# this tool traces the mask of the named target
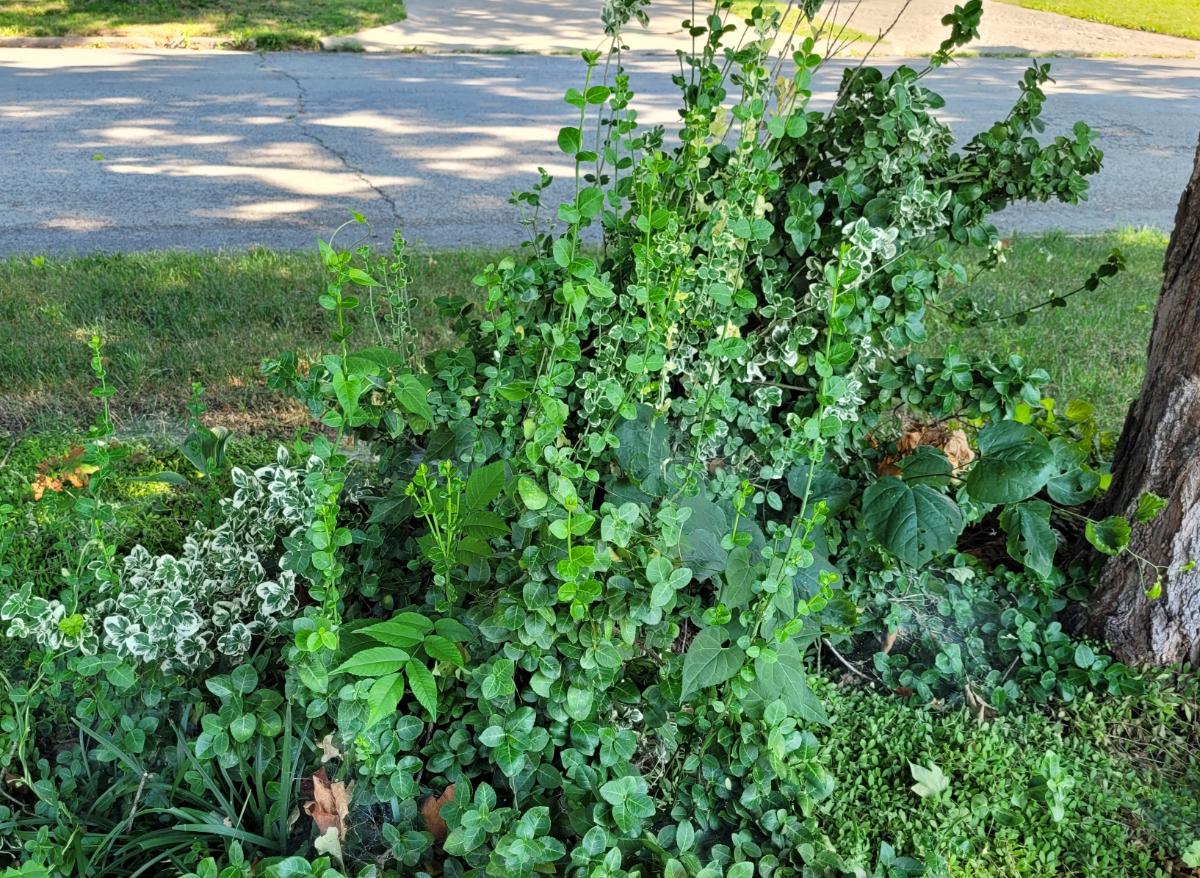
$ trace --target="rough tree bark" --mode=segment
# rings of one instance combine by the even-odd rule
[[[1112,485],[1098,513],[1131,516],[1141,493],[1151,491],[1168,499],[1168,506],[1149,524],[1134,524],[1130,549],[1165,568],[1161,596],[1155,601],[1145,597],[1154,573],[1142,570],[1129,552],[1108,560],[1087,608],[1088,628],[1111,644],[1119,658],[1130,663],[1167,664],[1200,659],[1200,151],[1198,147],[1195,168],[1181,199],[1164,264],[1164,281],[1153,324],[1145,380],[1139,396],[1130,408],[1115,452]]]

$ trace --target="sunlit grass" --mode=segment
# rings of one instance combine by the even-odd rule
[[[405,10],[400,0],[240,0],[47,0],[0,0],[0,35],[49,36],[138,35],[165,41],[201,37],[217,37],[236,45],[270,49],[294,47],[315,48],[320,36],[349,33],[403,19]]]
[[[1196,39],[1200,39],[1200,3],[1195,0],[1099,0],[1002,0],[1020,6],[1123,27]]]

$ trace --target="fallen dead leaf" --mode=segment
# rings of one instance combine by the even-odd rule
[[[323,767],[312,775],[312,800],[305,804],[305,812],[312,818],[319,836],[325,836],[330,828],[336,830],[338,839],[344,839],[346,830],[346,818],[349,812],[350,790],[342,781],[331,781]]]
[[[879,475],[900,475],[901,471],[896,463],[916,451],[921,446],[930,446],[938,449],[945,455],[956,475],[974,460],[976,456],[964,431],[960,429],[948,429],[940,424],[926,424],[914,423],[895,441],[896,453],[885,456],[876,469]]]
[[[441,811],[444,806],[454,801],[455,784],[449,784],[440,796],[429,796],[421,806],[421,813],[425,821],[427,830],[433,835],[435,842],[440,843],[446,839],[448,832],[448,825],[441,815]]]

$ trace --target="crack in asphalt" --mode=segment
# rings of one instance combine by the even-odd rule
[[[292,73],[277,67],[267,66],[266,56],[260,54],[258,68],[262,71],[279,75],[291,81],[297,89],[296,112],[289,117],[301,135],[315,143],[323,150],[338,160],[342,166],[352,173],[383,200],[388,206],[395,222],[400,223],[402,219],[395,199],[382,188],[371,180],[363,169],[353,164],[345,154],[328,143],[318,134],[308,129],[303,118],[307,113],[307,90],[299,77]]]

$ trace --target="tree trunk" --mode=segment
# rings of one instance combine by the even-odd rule
[[[1159,517],[1146,524],[1134,523],[1130,549],[1164,569],[1160,597],[1154,601],[1145,596],[1156,575],[1128,552],[1109,559],[1087,609],[1089,631],[1109,641],[1118,657],[1129,663],[1167,664],[1200,659],[1200,151],[1198,147],[1195,169],[1182,196],[1164,263],[1164,285],[1157,305],[1148,352],[1148,366],[1140,395],[1129,410],[1114,456],[1112,487],[1101,503],[1100,515],[1132,515],[1139,497],[1149,490],[1169,500]]]

